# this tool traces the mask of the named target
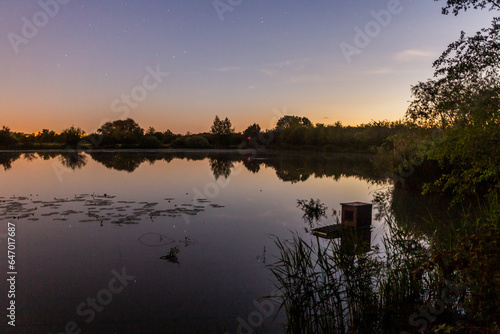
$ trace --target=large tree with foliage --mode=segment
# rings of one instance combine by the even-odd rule
[[[313,130],[314,127],[312,123],[309,119],[305,117],[301,117],[293,115],[285,115],[278,120],[276,125],[275,132],[277,134],[279,143],[285,145],[305,145],[306,134],[308,130]]]
[[[243,132],[243,136],[247,139],[256,138],[259,134],[261,130],[260,125],[259,125],[256,123],[253,124],[247,127],[247,129]]]
[[[140,140],[144,134],[144,129],[141,128],[137,122],[130,118],[123,120],[116,120],[112,122],[107,122],[100,127],[97,132],[104,136],[104,143],[107,143],[137,144]]]
[[[65,145],[74,146],[78,145],[85,134],[85,131],[83,130],[79,127],[71,126],[63,131],[60,136],[60,139]]]
[[[211,133],[215,136],[214,140],[216,144],[223,145],[225,146],[230,145],[232,136],[235,131],[230,121],[227,117],[223,120],[222,120],[216,115],[211,128]]]
[[[285,115],[279,119],[276,125],[276,129],[280,130],[285,129],[291,127],[309,127],[313,125],[311,121],[306,117],[302,117],[291,115]]]
[[[141,136],[144,134],[144,130],[139,126],[139,124],[132,119],[128,118],[124,120],[118,120],[111,122],[107,122],[100,127],[96,132],[106,135],[119,134],[128,135]]]
[[[479,9],[500,10],[500,1],[494,0],[447,0],[447,4],[442,10],[443,14],[449,14],[451,8],[453,14],[457,16],[460,11],[466,11],[471,8],[475,9]],[[439,1],[441,0],[434,0]]]
[[[11,131],[9,127],[3,126],[1,130],[0,128],[0,146],[8,146],[16,143],[17,141],[13,136]]]
[[[232,128],[232,125],[230,121],[227,117],[223,120],[219,120],[221,119],[216,115],[216,116],[211,127],[211,132],[216,135],[221,136],[225,136],[234,133],[234,128]]]
[[[461,31],[459,39],[450,45],[434,63],[434,78],[412,87],[413,99],[407,113],[408,119],[425,126],[439,127],[444,131],[434,144],[426,148],[423,153],[427,158],[439,162],[443,172],[442,176],[432,184],[426,185],[425,190],[439,189],[452,191],[458,200],[475,193],[491,192],[498,188],[500,169],[499,139],[500,127],[499,111],[500,107],[500,18],[493,18],[491,27],[485,28],[470,37]],[[470,8],[486,8],[492,10],[500,10],[498,1],[458,0],[448,0],[442,12],[448,15],[450,11],[456,15]]]

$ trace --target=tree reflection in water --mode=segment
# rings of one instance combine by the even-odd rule
[[[87,163],[87,157],[85,154],[76,152],[72,152],[72,153],[65,154],[61,154],[59,157],[60,160],[62,165],[73,170],[83,168]]]

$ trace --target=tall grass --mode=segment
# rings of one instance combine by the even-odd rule
[[[390,214],[386,216],[386,225],[388,232],[383,238],[383,247],[373,246],[367,249],[361,246],[362,240],[354,230],[344,230],[341,239],[329,240],[301,236],[296,232],[290,240],[284,241],[274,236],[280,254],[277,261],[269,267],[276,280],[276,287],[281,291],[282,307],[287,312],[287,333],[379,333],[422,332],[471,332],[470,330],[487,333],[497,331],[500,277],[498,270],[498,229],[499,209],[498,198],[474,216],[464,215],[459,228],[450,229],[447,237],[442,237],[443,233],[432,235],[421,234],[401,222],[395,222]],[[480,270],[489,276],[481,275]]]

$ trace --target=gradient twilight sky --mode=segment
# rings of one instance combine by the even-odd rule
[[[461,29],[471,34],[490,24],[492,13],[471,10],[456,17],[440,15],[444,1],[420,0],[400,0],[397,13],[391,15],[389,24],[374,24],[373,12],[379,12],[398,0],[312,0],[219,0],[219,14],[212,0],[150,0],[146,1],[84,0],[0,0],[0,125],[7,125],[14,131],[35,132],[46,128],[59,131],[72,125],[80,126],[88,132],[94,131],[105,121],[129,116],[145,128],[152,126],[161,131],[169,129],[176,133],[208,131],[216,114],[230,119],[238,132],[255,122],[266,128],[274,127],[276,114],[273,110],[307,117],[315,123],[331,124],[337,121],[352,125],[383,119],[396,120],[403,116],[408,105],[411,86],[432,76],[431,64],[449,43],[457,39]],[[340,47],[342,42],[355,46],[356,26],[364,31],[367,24],[372,28],[370,41],[347,61]],[[144,78],[155,68],[170,74],[158,85],[151,77],[145,82],[151,91],[143,89]],[[23,26],[35,22],[40,26],[35,32]],[[135,93],[129,102],[122,101],[122,96]],[[51,16],[41,13],[43,3],[49,12]]]

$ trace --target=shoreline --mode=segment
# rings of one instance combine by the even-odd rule
[[[371,156],[376,155],[376,153],[368,152],[335,152],[321,151],[299,150],[277,149],[241,149],[221,148],[199,149],[176,149],[172,148],[154,149],[122,149],[111,148],[107,149],[27,149],[0,149],[0,154],[11,153],[76,153],[84,153],[88,154],[97,153],[146,153],[183,154],[202,154],[206,153],[211,154],[235,154],[244,156],[254,154],[265,155],[288,154],[321,154],[343,156],[341,155],[351,156],[355,155],[362,156]]]
[[[243,149],[245,150],[237,149],[222,148],[206,149],[174,149],[170,148],[152,149],[123,149],[117,148],[95,149],[46,149],[0,149],[0,153],[32,153],[43,152],[66,153],[72,153],[76,152],[81,153],[115,153],[119,152],[128,153],[203,153],[207,152],[214,153],[234,153],[245,154],[255,152],[261,153],[266,152],[270,152],[270,150],[264,149]]]

